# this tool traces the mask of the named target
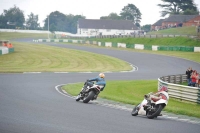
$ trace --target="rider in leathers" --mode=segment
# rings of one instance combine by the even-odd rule
[[[103,91],[104,87],[105,89],[106,83],[106,82],[104,78],[105,78],[105,75],[102,73],[100,73],[98,77],[87,80],[90,81],[96,81],[96,84],[95,82],[94,86],[97,85],[101,88],[101,91]]]
[[[164,86],[157,92],[155,93],[150,92],[152,93],[147,94],[144,96],[147,101],[146,109],[147,108],[151,106],[151,100],[153,100],[155,102],[161,99],[167,100],[170,98],[166,95],[164,95],[168,92],[168,88]]]
[[[86,80],[89,81],[95,81],[96,83],[90,88],[97,87],[97,85],[100,89],[100,91],[103,91],[106,85],[105,77],[104,73],[100,73],[98,77]],[[94,99],[96,99],[98,95],[100,92],[94,96]]]

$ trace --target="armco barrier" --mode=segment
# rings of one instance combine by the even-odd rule
[[[193,52],[200,52],[200,47],[181,46],[156,46],[154,45],[150,46],[152,45],[136,44],[129,44],[121,43],[105,42],[99,42],[93,41],[79,40],[63,39],[50,39],[52,40],[48,39],[41,39],[37,40],[32,40],[35,42],[63,42],[74,43],[87,44],[91,44],[100,46],[111,47],[118,47],[129,48],[142,50],[146,50],[161,51],[176,51]]]
[[[93,36],[93,38],[159,38],[163,37],[161,38],[168,37],[185,37],[194,38],[198,36],[183,35],[147,35],[149,34],[145,35],[141,34],[140,35],[134,34],[136,35],[105,35],[97,36]]]
[[[170,97],[175,98],[181,100],[187,101],[200,104],[200,88],[198,87],[193,87],[182,85],[177,84],[180,83],[187,81],[186,76],[185,74],[179,74],[181,75],[176,75],[164,76],[160,78],[158,78],[158,90],[163,86],[169,87],[168,88],[168,92]]]

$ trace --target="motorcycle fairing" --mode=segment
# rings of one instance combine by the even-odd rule
[[[146,115],[146,111],[145,111],[143,106],[147,104],[147,100],[145,98],[140,105],[140,108],[138,112],[139,115]]]

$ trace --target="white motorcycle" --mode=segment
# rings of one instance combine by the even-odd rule
[[[162,111],[167,104],[169,99],[169,96],[167,92],[164,91],[160,92],[161,94],[165,95],[165,98],[160,99],[157,101],[153,101],[152,99],[149,105],[150,106],[146,106],[148,102],[145,97],[144,100],[139,104],[134,107],[131,113],[133,117],[134,116],[141,115],[146,115],[149,119],[158,118],[156,117],[160,116],[161,111]]]

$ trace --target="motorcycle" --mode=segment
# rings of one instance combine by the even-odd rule
[[[163,109],[164,109],[168,102],[169,98],[169,97],[168,93],[163,91],[162,93],[167,97],[164,99],[160,99],[157,101],[151,100],[149,104],[149,106],[146,106],[148,102],[146,99],[146,96],[142,102],[134,107],[131,113],[133,117],[134,116],[141,115],[145,115],[148,117],[146,118],[152,119],[157,118],[157,117],[162,115],[160,114]]]
[[[84,85],[80,93],[76,98],[76,101],[83,100],[84,103],[87,103],[91,100],[95,100],[100,92],[101,88],[97,85],[94,85],[94,82],[86,81],[84,84]]]

